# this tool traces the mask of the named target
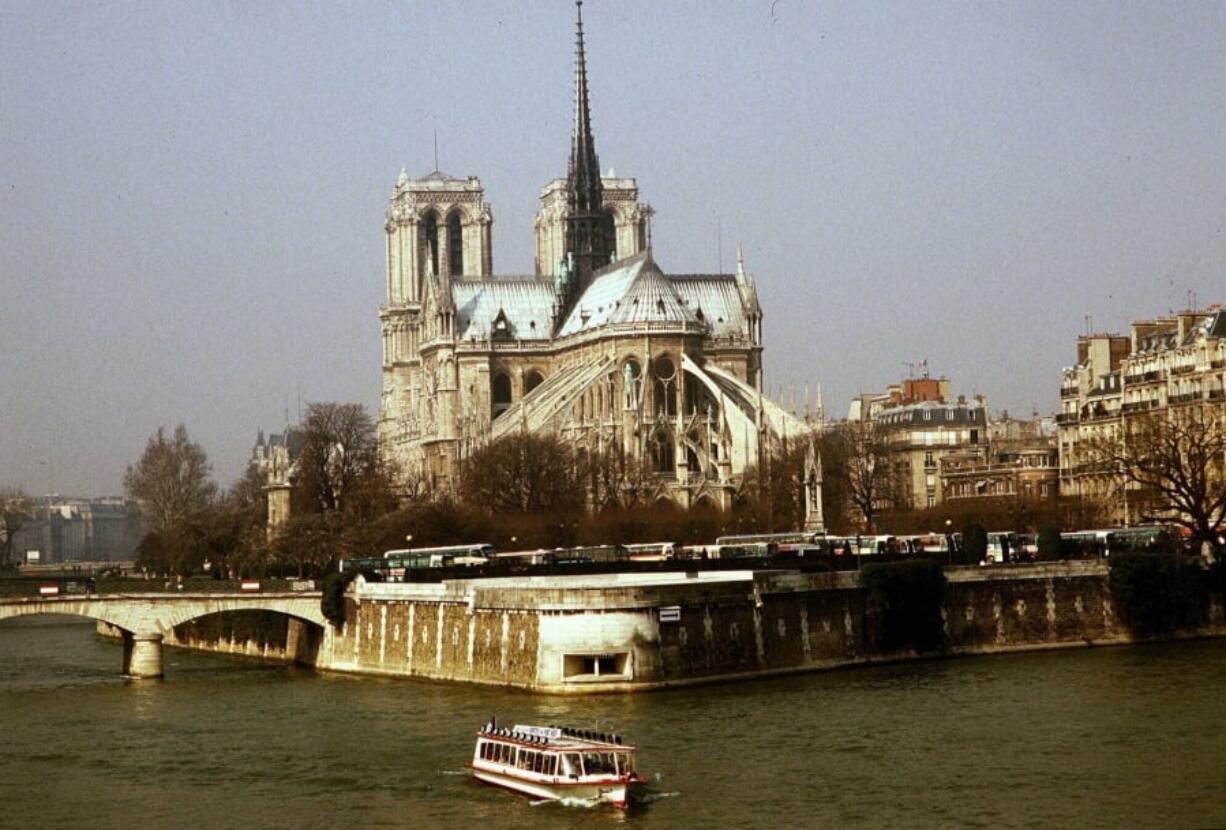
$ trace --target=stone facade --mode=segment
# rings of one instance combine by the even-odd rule
[[[1128,492],[1117,472],[1093,458],[1093,446],[1118,439],[1127,418],[1148,414],[1177,412],[1179,407],[1198,404],[1216,409],[1220,418],[1226,418],[1226,311],[1216,305],[1201,311],[1188,311],[1158,319],[1133,321],[1129,335],[1095,334],[1078,338],[1076,365],[1063,369],[1061,388],[1061,410],[1057,417],[1058,428],[1060,492],[1064,495],[1092,500],[1104,507],[1110,521],[1127,525],[1137,517],[1131,515]]]
[[[327,625],[303,647],[293,625],[266,614],[256,618],[227,614],[220,622],[177,627],[174,642],[194,648],[295,660],[331,670],[507,686],[560,694],[642,690],[815,670],[924,656],[911,651],[882,651],[875,645],[881,617],[853,572],[703,571],[689,573],[471,580],[430,584],[356,583],[346,597],[343,625]],[[1135,639],[1114,609],[1105,561],[1097,560],[1038,565],[950,568],[942,612],[944,646],[926,656],[992,653],[1130,643]],[[1226,636],[1226,620],[1219,596],[1212,596],[1203,626],[1171,636]],[[674,612],[662,620],[663,607]]]
[[[812,427],[762,396],[762,313],[755,286],[739,253],[736,272],[719,274],[668,274],[657,264],[650,243],[650,206],[640,201],[636,179],[600,174],[590,123],[582,27],[579,21],[575,67],[575,118],[567,176],[544,186],[534,227],[535,274],[494,276],[490,229],[493,215],[477,177],[455,178],[437,171],[416,180],[402,172],[393,190],[386,217],[386,301],[379,311],[383,348],[383,389],[378,421],[381,451],[403,476],[408,490],[439,495],[455,492],[464,458],[488,441],[519,431],[558,435],[584,453],[617,451],[651,469],[657,497],[684,506],[702,503],[728,508],[743,478],[773,442],[801,436]]]

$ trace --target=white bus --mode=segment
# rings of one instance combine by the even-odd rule
[[[675,559],[677,555],[677,546],[670,542],[658,542],[654,543],[645,543],[627,544],[622,546],[626,552],[626,558],[630,561],[663,561]]]

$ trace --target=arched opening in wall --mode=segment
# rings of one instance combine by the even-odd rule
[[[491,382],[492,418],[497,418],[511,406],[512,398],[511,380],[507,374],[500,372],[493,375]]]
[[[422,237],[424,249],[423,254],[423,261],[426,271],[435,275],[439,274],[439,240],[437,215],[432,211],[426,214],[422,223]]]
[[[622,365],[622,376],[623,404],[625,409],[635,409],[639,408],[642,376],[642,369],[637,360],[632,358],[625,361]]]
[[[709,493],[704,493],[693,503],[692,508],[694,510],[710,512],[714,512],[718,511],[718,506]]]
[[[652,364],[652,371],[654,382],[653,394],[655,401],[655,412],[657,416],[675,416],[677,412],[677,382],[675,365],[671,359],[666,356],[662,356],[655,359]]]
[[[615,262],[621,257],[617,250],[617,238],[615,214],[611,208],[605,208],[603,212],[603,218],[601,231],[605,236],[607,248],[610,263]]]
[[[707,470],[704,470],[697,454],[692,447],[687,446],[685,450],[686,454],[687,471],[692,476],[705,474]]]
[[[524,390],[525,396],[543,383],[544,379],[543,375],[539,371],[533,370],[527,373],[524,378]]]
[[[290,661],[303,665],[315,665],[324,635],[323,628],[318,623],[279,611],[256,609],[244,609],[213,612],[192,618],[173,627],[173,637],[179,644],[203,650],[251,655]]]
[[[448,273],[452,276],[461,276],[464,272],[463,245],[463,235],[460,211],[453,211],[449,216],[447,222],[447,240],[449,268]]]
[[[664,430],[654,433],[650,443],[650,449],[653,471],[666,474],[675,472],[675,460],[673,444],[670,437]]]

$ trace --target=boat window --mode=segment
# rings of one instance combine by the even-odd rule
[[[618,758],[619,774],[624,775],[633,774],[635,771],[634,754],[627,752],[623,753],[618,753]]]
[[[582,774],[582,767],[580,761],[580,756],[577,754],[565,754],[563,762],[563,774],[571,776],[578,776]]]
[[[512,762],[514,751],[514,747],[505,744],[500,746],[500,762],[504,764],[508,764]]]
[[[611,753],[592,753],[584,753],[583,760],[586,775],[603,774],[616,774],[616,767]]]
[[[519,769],[531,770],[533,763],[533,757],[536,753],[522,749],[521,748],[518,753],[518,761],[517,765]]]
[[[557,766],[558,756],[554,755],[546,756],[546,766],[545,771],[547,775],[557,775]]]

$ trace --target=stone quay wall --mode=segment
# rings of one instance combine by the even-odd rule
[[[303,662],[328,670],[510,686],[551,693],[631,691],[940,655],[976,654],[1128,643],[1134,640],[1113,609],[1104,562],[1070,562],[1018,567],[950,568],[943,614],[945,647],[929,655],[910,652],[881,653],[873,648],[875,615],[854,573],[803,573],[792,571],[737,571],[463,580],[432,584],[363,583],[359,578],[346,597],[344,623],[313,634],[300,622],[270,613],[238,621],[239,614],[217,616],[176,628],[174,645]],[[1206,626],[1180,636],[1226,636],[1222,604],[1213,603]]]

